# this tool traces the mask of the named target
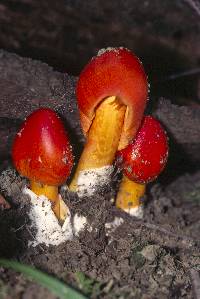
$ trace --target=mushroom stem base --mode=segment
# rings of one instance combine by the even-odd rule
[[[96,110],[95,117],[89,130],[86,143],[73,179],[69,187],[71,191],[77,191],[77,182],[80,172],[83,171],[92,169],[103,168],[101,167],[112,165],[115,157],[116,151],[118,150],[119,142],[121,136],[124,120],[126,110],[126,106],[120,102],[120,100],[114,96],[111,96],[102,101]]]
[[[121,209],[127,212],[133,208],[139,207],[142,205],[141,200],[145,193],[146,185],[144,184],[137,183],[132,181],[128,178],[125,176],[123,176],[119,189],[116,200],[116,207]]]
[[[67,207],[61,197],[58,192],[58,186],[51,186],[37,182],[33,181],[30,181],[30,188],[35,194],[39,196],[42,195],[46,196],[52,203],[52,209],[59,221],[64,222],[67,216],[69,211]]]

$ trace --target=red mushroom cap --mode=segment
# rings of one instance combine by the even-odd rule
[[[86,66],[81,73],[77,85],[77,96],[82,126],[85,134],[87,133],[95,116],[95,110],[102,100],[110,96],[116,96],[128,107],[125,118],[123,131],[122,132],[121,140],[125,140],[125,147],[135,135],[141,122],[148,95],[148,90],[147,77],[140,61],[132,52],[125,48],[108,48],[108,49],[100,51],[97,56],[92,59]]]
[[[145,184],[156,179],[156,178],[164,168],[166,164],[168,156],[168,139],[166,133],[162,127],[158,120],[157,120],[151,116],[144,117],[142,125],[139,130],[133,142],[129,144],[126,148],[122,150],[117,153],[117,159],[118,163],[122,164],[123,172],[129,179],[139,183],[143,183]]]
[[[69,175],[73,164],[73,158],[68,136],[60,119],[52,109],[42,108],[35,111],[30,115],[28,117],[22,125],[21,130],[17,134],[12,147],[12,156],[15,167],[22,175],[30,179],[44,184],[57,186],[63,183]]]

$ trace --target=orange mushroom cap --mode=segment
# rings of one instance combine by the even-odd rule
[[[115,96],[120,99],[123,104],[127,106],[123,129],[120,141],[125,147],[135,135],[140,125],[148,96],[148,88],[147,77],[140,61],[132,52],[125,48],[109,48],[105,50],[101,50],[98,55],[91,60],[86,66],[81,73],[77,85],[77,96],[82,128],[86,136],[95,115],[95,109],[97,108],[101,101],[110,96]]]
[[[15,138],[12,149],[12,156],[14,164],[19,173],[31,180],[45,184],[54,186],[58,186],[65,182],[70,173],[73,163],[73,156],[68,136],[60,119],[55,112],[47,108],[42,108],[35,111],[30,115],[28,117],[22,125],[21,129]]]

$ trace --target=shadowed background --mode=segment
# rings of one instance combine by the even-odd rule
[[[183,104],[199,104],[199,95],[200,41],[199,37],[200,31],[200,18],[198,8],[198,1],[187,0],[165,1],[153,0],[149,1],[129,0],[104,1],[100,0],[87,1],[75,0],[58,1],[50,0],[37,1],[33,0],[1,0],[0,5],[0,47],[24,57],[29,57],[46,62],[60,72],[66,72],[72,75],[77,75],[92,56],[102,47],[115,46],[125,46],[134,51],[141,59],[149,76],[149,80],[151,84],[151,95],[153,99],[162,96],[169,97],[173,102]],[[182,75],[186,70],[186,76]]]

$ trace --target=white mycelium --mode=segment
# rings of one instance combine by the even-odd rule
[[[111,233],[115,231],[116,228],[122,224],[123,224],[124,220],[123,219],[119,217],[115,217],[113,221],[105,224],[106,234],[107,236]]]
[[[28,188],[23,189],[23,193],[28,195],[31,201],[31,205],[29,213],[29,216],[32,222],[31,225],[36,231],[35,239],[28,244],[34,247],[39,244],[43,243],[48,246],[50,245],[54,245],[56,246],[64,242],[73,238],[73,234],[78,235],[80,231],[86,227],[87,223],[87,219],[81,216],[75,215],[71,225],[71,218],[70,211],[62,227],[60,224],[53,211],[51,206],[51,202],[44,196],[38,196]]]
[[[86,217],[82,216],[78,216],[76,213],[73,219],[73,231],[76,236],[78,236],[80,231],[84,230],[87,227],[89,231],[91,231],[91,227],[89,226],[88,225]]]
[[[79,197],[89,196],[93,196],[97,190],[97,188],[105,186],[105,185],[110,183],[112,172],[113,174],[113,166],[104,166],[104,167],[93,169],[81,171],[80,172],[77,182],[77,192]]]
[[[124,211],[128,213],[129,215],[134,216],[140,219],[144,218],[143,217],[143,213],[144,213],[143,209],[143,205],[140,205],[133,208],[134,207],[132,207],[128,209],[124,209]]]

